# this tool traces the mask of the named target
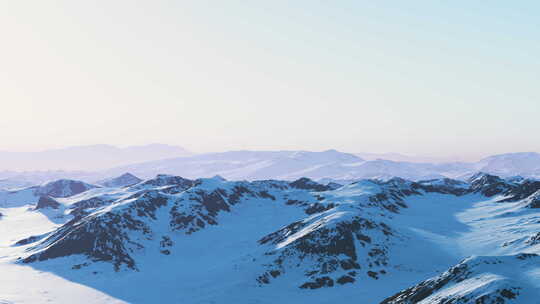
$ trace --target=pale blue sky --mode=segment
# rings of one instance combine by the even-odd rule
[[[54,1],[0,1],[0,97],[2,109],[0,150],[27,150],[97,143],[123,145],[159,142],[180,145],[197,152],[239,149],[295,149],[322,150],[331,148],[352,152],[395,152],[440,156],[459,155],[466,158],[505,152],[540,151],[538,118],[540,114],[540,2],[534,1],[196,1]]]

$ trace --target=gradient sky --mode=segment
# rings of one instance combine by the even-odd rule
[[[30,150],[100,143],[120,145],[143,144],[156,142],[179,145],[196,152],[242,149],[292,149],[323,150],[331,148],[351,152],[387,152],[476,158],[481,155],[522,151],[540,151],[540,38],[540,1],[240,1],[53,1],[31,1],[1,1],[0,6],[0,98],[2,107],[0,123],[0,150]]]

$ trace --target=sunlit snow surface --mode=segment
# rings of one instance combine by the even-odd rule
[[[353,284],[313,290],[299,289],[294,278],[304,275],[293,270],[286,277],[272,281],[269,285],[260,286],[255,280],[262,268],[253,260],[262,257],[267,248],[256,243],[262,237],[296,221],[307,220],[309,225],[276,246],[276,250],[286,246],[318,225],[330,225],[335,221],[350,215],[347,208],[363,208],[366,218],[382,217],[380,210],[362,206],[366,197],[380,191],[380,186],[370,181],[364,181],[323,193],[326,200],[340,203],[337,210],[327,216],[318,214],[309,217],[300,209],[285,206],[281,203],[254,199],[247,203],[239,204],[229,212],[219,214],[219,225],[207,227],[192,234],[172,233],[166,221],[152,221],[152,229],[157,234],[169,234],[175,243],[174,254],[168,255],[159,254],[158,242],[146,242],[143,251],[135,253],[139,271],[124,270],[115,273],[109,263],[99,262],[77,270],[71,269],[71,265],[85,262],[86,258],[80,255],[54,259],[31,264],[16,263],[16,259],[23,255],[28,246],[13,246],[15,242],[25,238],[50,232],[72,218],[65,211],[75,202],[98,195],[122,200],[131,194],[122,189],[106,188],[93,189],[72,197],[59,199],[63,206],[56,210],[33,210],[35,200],[28,191],[10,195],[13,199],[3,197],[0,206],[0,303],[258,303],[377,303],[405,288],[439,274],[469,256],[490,256],[511,255],[523,252],[540,253],[539,245],[525,246],[523,241],[540,230],[540,212],[521,208],[522,202],[510,203],[498,203],[496,198],[487,198],[476,193],[458,197],[449,194],[427,193],[405,197],[407,208],[383,217],[403,238],[395,243],[389,252],[391,264],[387,274],[377,279],[362,279]],[[536,264],[523,269],[515,269],[510,265],[499,273],[488,273],[476,280],[449,287],[445,293],[461,292],[486,286],[503,278],[520,281],[523,285],[540,287],[540,270]],[[208,187],[228,187],[228,182],[210,178],[204,185]],[[157,210],[157,219],[166,218],[167,208]],[[534,291],[528,291],[527,299],[540,298]]]

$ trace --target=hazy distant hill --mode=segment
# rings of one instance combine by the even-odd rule
[[[41,152],[4,152],[0,151],[0,171],[5,170],[27,171],[46,170],[76,170],[95,171],[134,163],[143,162],[188,155],[190,154],[187,150],[181,147],[159,144],[151,144],[153,145],[133,146],[123,148],[107,145],[78,146],[60,149],[40,151]]]
[[[115,176],[126,172],[130,172],[142,178],[148,178],[159,173],[180,175],[187,178],[210,177],[217,175],[236,180],[279,179],[291,180],[303,177],[307,177],[317,180],[349,180],[369,178],[386,179],[398,177],[414,180],[448,177],[452,178],[465,179],[479,171],[499,175],[505,177],[519,176],[536,178],[540,178],[540,153],[514,153],[491,156],[478,162],[469,163],[463,162],[427,163],[396,161],[380,159],[374,160],[365,160],[353,154],[345,153],[333,150],[319,152],[297,151],[236,151],[202,154],[148,162],[114,168],[106,171],[105,176]]]
[[[494,174],[507,178],[517,176],[529,178],[540,178],[540,154],[532,152],[503,154],[491,156],[476,162],[452,162],[440,163],[399,161],[383,159],[367,160],[353,154],[330,150],[320,152],[304,151],[234,151],[186,155],[178,155],[185,152],[183,148],[160,145],[134,147],[122,149],[108,146],[83,147],[58,150],[54,153],[36,154],[42,161],[36,159],[28,160],[28,165],[48,166],[52,171],[0,171],[0,177],[5,185],[23,182],[35,184],[63,178],[76,179],[99,184],[105,179],[115,178],[127,172],[144,179],[160,174],[180,175],[187,178],[211,177],[218,175],[231,180],[251,180],[274,179],[292,180],[305,177],[320,181],[333,181],[342,182],[370,178],[385,180],[395,177],[417,180],[448,177],[464,180],[478,172]],[[86,170],[57,170],[78,165],[90,168]],[[18,158],[30,157],[23,154]]]
[[[366,160],[387,160],[399,162],[425,163],[447,163],[451,162],[464,161],[464,158],[457,157],[438,157],[415,155],[406,155],[398,153],[353,153],[357,156]]]
[[[115,176],[126,172],[130,172],[142,178],[148,178],[159,173],[180,175],[188,178],[220,176],[233,180],[282,179],[289,180],[306,177],[318,180],[348,180],[374,178],[386,180],[395,177],[417,180],[447,177],[465,179],[480,171],[508,177],[519,175],[536,178],[540,177],[540,153],[515,153],[492,156],[475,163],[456,162],[446,163],[428,163],[404,162],[380,159],[374,160],[365,160],[353,154],[345,153],[333,150],[319,152],[299,151],[235,151],[203,154],[142,163],[119,167],[106,171],[106,176]]]

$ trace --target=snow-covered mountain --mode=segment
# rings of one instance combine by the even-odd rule
[[[514,153],[491,156],[483,159],[474,165],[476,170],[505,177],[518,175],[523,176],[529,176],[540,177],[540,153],[530,152],[526,153]]]
[[[539,218],[540,181],[528,179],[504,179],[484,173],[474,175],[468,180],[434,179],[417,182],[394,178],[387,181],[363,180],[344,185],[325,185],[306,178],[290,181],[268,180],[250,181],[228,181],[221,177],[190,179],[163,174],[127,187],[89,187],[69,192],[65,181],[57,183],[63,191],[53,191],[58,187],[47,186],[30,200],[16,201],[17,196],[7,196],[0,205],[0,271],[11,274],[0,278],[0,299],[13,302],[43,302],[69,303],[82,296],[90,303],[153,303],[157,302],[176,303],[276,303],[534,303],[540,294],[540,263],[536,254],[540,253]],[[22,277],[26,281],[23,287],[17,283]]]

